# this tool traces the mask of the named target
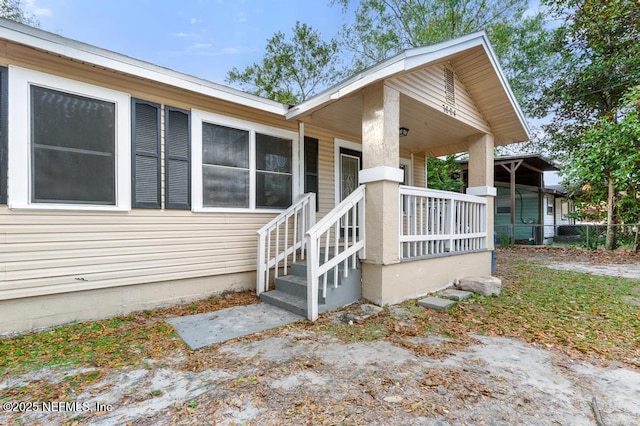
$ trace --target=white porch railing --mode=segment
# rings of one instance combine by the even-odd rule
[[[257,294],[267,291],[269,285],[270,269],[274,268],[274,275],[278,277],[279,269],[281,266],[286,276],[290,258],[292,263],[296,261],[298,253],[301,260],[305,257],[306,242],[305,233],[315,224],[316,204],[315,194],[309,193],[303,195],[297,202],[268,223],[258,231],[259,240],[258,246],[257,283]]]
[[[487,202],[484,198],[451,192],[404,186],[400,186],[400,208],[401,214],[399,223],[400,231],[400,256],[402,260],[448,254],[462,253],[487,248]]]
[[[333,273],[333,285],[337,288],[338,282],[339,265],[343,263],[343,275],[347,278],[350,268],[356,268],[357,256],[364,257],[365,253],[365,185],[361,185],[307,232],[308,245],[307,268],[307,315],[309,320],[314,321],[318,318],[318,290],[322,284],[323,297],[326,297],[329,273]]]

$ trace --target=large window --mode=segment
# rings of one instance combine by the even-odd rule
[[[31,113],[31,155],[32,188],[31,201],[35,203],[66,203],[115,205],[115,103],[108,102],[37,86],[31,84],[30,91]]]
[[[194,191],[193,206],[195,210],[232,209],[283,209],[292,204],[295,169],[294,145],[298,142],[296,133],[201,111],[193,111],[193,124],[194,164],[193,171]]]
[[[130,168],[129,97],[122,93],[12,66],[9,73],[11,116],[9,132],[10,148],[9,169],[11,185],[9,200],[13,207],[35,207],[62,208],[69,206],[85,208],[128,209],[130,205]]]
[[[208,123],[202,123],[203,181],[203,206],[208,207],[232,207],[249,208],[249,179],[250,175],[249,152],[249,131],[236,129]]]
[[[292,140],[256,133],[256,207],[261,208],[286,208],[291,205],[292,195]]]

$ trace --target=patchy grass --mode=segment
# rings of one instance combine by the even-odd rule
[[[388,336],[391,330],[375,321],[366,321],[360,324],[345,324],[341,323],[331,324],[327,324],[325,330],[344,342],[352,342],[373,341]]]
[[[304,322],[288,326],[292,328],[306,328],[328,333],[346,342],[388,340],[421,354],[442,358],[450,355],[473,341],[469,334],[509,336],[551,349],[561,350],[576,358],[616,360],[640,368],[640,308],[631,302],[640,299],[640,280],[602,277],[580,273],[552,270],[535,263],[535,259],[564,260],[575,259],[585,253],[595,256],[592,252],[559,250],[513,251],[498,252],[498,276],[502,277],[504,285],[500,297],[475,297],[460,303],[448,312],[438,312],[421,308],[413,300],[396,307],[388,307],[380,314],[367,320],[352,324],[336,323],[334,314],[325,314],[315,323]],[[213,311],[227,307],[256,303],[258,299],[250,292],[225,295],[171,308],[141,312],[100,321],[80,323],[17,336],[0,338],[0,375],[7,377],[46,367],[68,366],[82,370],[68,372],[58,383],[47,379],[36,379],[0,392],[0,400],[57,399],[70,398],[89,386],[98,384],[117,369],[129,367],[144,368],[164,365],[172,356],[185,355],[178,368],[193,371],[223,366],[240,371],[243,367],[219,354],[215,346],[199,351],[190,351],[163,320],[167,317]],[[448,337],[439,345],[421,343],[419,338],[435,333]],[[162,389],[153,389],[148,397],[162,396]],[[625,255],[620,261],[638,261],[639,257]],[[273,330],[257,336],[276,335],[281,331]]]
[[[534,263],[517,260],[509,263],[500,270],[507,284],[499,297],[478,298],[471,302],[462,304],[451,314],[452,318],[470,331],[491,335],[500,335],[517,337],[529,342],[541,343],[550,348],[561,348],[574,355],[591,356],[631,363],[637,365],[640,358],[640,308],[629,302],[629,298],[637,296],[640,289],[640,281],[613,277],[606,277],[574,272],[553,270]]]
[[[470,334],[513,337],[551,349],[561,350],[573,357],[595,360],[602,359],[617,361],[640,367],[640,308],[632,302],[640,298],[640,280],[599,276],[582,273],[549,269],[529,260],[525,250],[518,250],[518,256],[508,256],[499,253],[499,269],[496,274],[504,280],[500,297],[487,297],[475,296],[444,312],[420,308],[414,299],[401,304],[409,318],[396,317],[389,309],[367,320],[353,324],[335,324],[329,316],[322,316],[316,329],[328,331],[345,342],[384,339],[391,340],[419,353],[441,358],[449,355],[472,341]],[[405,337],[424,336],[430,333],[436,333],[451,339],[439,346],[409,343]],[[570,251],[563,249],[546,251],[548,257],[560,256],[564,260],[572,257]],[[625,255],[618,258],[634,261],[636,256]],[[573,251],[573,258],[583,255],[583,250]],[[537,248],[535,257],[540,259],[544,252]],[[595,258],[589,260],[593,263],[603,263]],[[603,253],[610,259],[611,254]]]
[[[20,373],[44,367],[61,366],[107,368],[117,368],[135,365],[147,360],[160,360],[166,356],[188,350],[170,325],[164,322],[164,318],[212,311],[228,307],[256,303],[257,297],[252,292],[241,292],[210,298],[184,305],[151,311],[149,310],[99,321],[86,322],[58,327],[48,330],[28,333],[10,337],[0,338],[0,374]]]

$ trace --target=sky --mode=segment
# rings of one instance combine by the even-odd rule
[[[101,0],[22,0],[24,10],[39,21],[41,29],[102,48],[223,84],[228,71],[235,67],[241,70],[251,64],[261,60],[268,39],[278,30],[289,35],[297,20],[306,23],[320,31],[325,41],[335,36],[349,17],[344,15],[340,6],[332,6],[329,0]],[[557,174],[546,172],[545,179],[546,184],[557,184]],[[537,8],[538,0],[531,0],[532,8]]]
[[[321,32],[323,38],[328,39],[336,35],[345,20],[340,6],[330,6],[330,0],[90,0],[22,0],[23,8],[40,22],[40,28],[63,36],[223,84],[227,72],[234,67],[241,69],[261,59],[268,39],[278,30],[289,35],[297,20],[304,22]]]

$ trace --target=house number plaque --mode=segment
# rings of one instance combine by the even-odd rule
[[[456,112],[455,108],[451,107],[447,105],[443,104],[442,106],[443,108],[443,112],[447,114],[455,117],[457,113]]]

